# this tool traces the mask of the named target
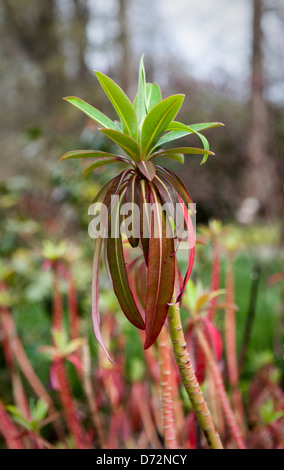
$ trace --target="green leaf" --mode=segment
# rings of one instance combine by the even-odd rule
[[[140,329],[145,329],[144,321],[139,311],[130,288],[125,263],[123,252],[120,225],[120,204],[118,201],[115,208],[114,206],[110,219],[113,219],[113,226],[117,232],[117,237],[112,236],[116,234],[111,234],[106,241],[107,243],[107,251],[109,267],[113,284],[114,291],[121,307],[125,315],[133,325]]]
[[[137,115],[135,109],[133,105],[129,99],[120,87],[111,79],[101,72],[95,71],[95,73],[103,89],[107,95],[121,120],[123,132],[136,139],[138,138],[138,124]]]
[[[162,153],[158,155],[155,155],[155,154],[149,158],[149,161],[153,160],[155,158],[160,157],[169,158],[174,160],[178,162],[183,164],[184,162],[184,155],[181,153]]]
[[[99,158],[95,161],[86,167],[83,173],[84,177],[85,176],[89,174],[93,171],[99,167],[106,165],[107,165],[120,162],[121,163],[126,163],[126,162],[123,158],[119,157],[108,158],[106,157],[104,158]]]
[[[115,130],[105,129],[100,129],[100,131],[121,147],[124,152],[128,155],[135,161],[139,160],[140,156],[140,150],[137,142],[131,137],[123,133],[119,132]]]
[[[146,77],[144,65],[143,60],[143,56],[145,55],[142,55],[140,62],[139,68],[138,89],[137,95],[136,106],[137,113],[139,125],[141,127],[146,115],[147,110],[146,107],[146,101],[147,97],[146,90]]]
[[[156,105],[160,102],[162,101],[162,97],[161,90],[158,84],[154,83],[147,83],[146,86],[146,91],[147,97],[146,102],[147,112],[148,112]]]
[[[13,420],[24,427],[29,430],[32,430],[32,428],[28,420],[25,419],[22,415],[20,411],[16,406],[12,405],[7,405],[6,408],[13,416]]]
[[[120,129],[118,125],[117,125],[110,119],[98,110],[86,102],[76,97],[67,97],[63,99],[69,102],[74,106],[82,111],[89,117],[95,121],[99,124],[106,128],[117,130],[119,131]]]
[[[142,174],[149,180],[147,181],[152,181],[155,176],[156,172],[155,169],[155,165],[150,161],[140,161],[142,162],[137,162],[137,166]]]
[[[143,157],[146,157],[150,151],[156,143],[160,136],[165,130],[171,122],[175,117],[179,110],[182,104],[185,95],[174,95],[165,99],[152,108],[145,118],[142,128],[141,133],[141,152]]]
[[[74,150],[76,151],[72,151],[68,152],[61,157],[60,161],[67,160],[67,159],[88,158],[96,158],[101,157],[99,158],[108,157],[114,157],[123,158],[122,156],[105,152],[101,151],[93,150]]]
[[[147,276],[147,292],[145,310],[146,338],[145,340],[144,349],[149,348],[157,338],[166,319],[170,301],[171,301],[174,288],[175,272],[174,241],[172,237],[168,236],[169,224],[168,219],[162,209],[162,202],[154,185],[150,184],[150,198],[152,207],[151,214],[151,236],[149,242],[149,256]]]
[[[188,126],[182,123],[174,121],[167,127],[166,131],[170,131],[165,135],[160,138],[155,147],[159,147],[166,143],[173,141],[193,133],[197,134],[201,140],[205,149],[209,150],[209,144],[207,139],[201,134],[198,132],[214,127],[223,126],[223,124],[219,122],[205,123],[197,124],[193,124]],[[204,162],[208,159],[206,158],[202,160],[201,164],[206,163]]]
[[[151,155],[151,159],[161,156],[168,156],[174,154],[193,154],[197,155],[204,154],[207,156],[211,155],[215,155],[215,153],[211,151],[203,149],[192,147],[179,147],[181,148],[163,149],[162,149],[158,151]]]
[[[178,130],[182,131],[183,130],[187,130],[192,133],[195,133],[201,140],[203,144],[203,146],[205,150],[209,150],[209,143],[207,139],[201,134],[194,129],[195,128],[190,127],[178,122],[172,122],[170,126],[168,127],[170,128],[172,127],[173,129],[178,131]],[[206,162],[208,157],[207,157],[205,153],[202,161],[201,164],[205,163]]]
[[[32,411],[32,415],[34,420],[40,421],[44,419],[47,413],[48,409],[48,405],[44,400],[40,399],[38,399]]]

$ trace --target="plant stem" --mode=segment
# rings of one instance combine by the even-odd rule
[[[201,346],[206,359],[207,364],[208,368],[212,373],[215,383],[216,390],[219,396],[223,409],[226,420],[231,433],[236,443],[238,449],[243,449],[247,448],[243,439],[237,422],[234,414],[231,407],[224,385],[221,374],[218,367],[207,340],[204,335],[200,328],[197,328],[196,331],[199,343]]]
[[[83,370],[82,379],[83,387],[86,397],[94,427],[95,428],[100,446],[102,449],[106,449],[107,447],[105,435],[105,431],[103,423],[96,404],[92,382],[90,378],[91,374],[91,361],[89,347],[88,347],[87,338],[82,347],[82,360]]]
[[[169,329],[176,361],[180,374],[183,385],[184,385],[193,408],[206,439],[210,447],[214,449],[222,449],[223,447],[218,433],[213,422],[210,412],[205,401],[192,366],[186,346],[184,335],[182,328],[178,304],[175,303],[169,306],[168,319]],[[174,302],[175,298],[171,301]]]
[[[9,449],[22,449],[24,448],[22,442],[20,438],[20,434],[17,428],[16,428],[9,415],[6,411],[4,406],[0,400],[0,432],[3,436],[6,442]]]
[[[164,325],[157,340],[158,348],[158,357],[160,369],[160,380],[161,396],[162,412],[164,436],[165,447],[168,449],[177,449],[178,447],[176,435],[176,429],[174,412],[173,393],[171,374],[171,361],[169,352],[168,337],[166,328]]]
[[[249,307],[246,322],[244,334],[242,342],[240,355],[239,362],[239,369],[241,374],[244,367],[247,355],[254,320],[255,316],[256,307],[258,291],[260,276],[260,267],[256,265],[253,269],[252,274],[252,278],[250,300]]]
[[[230,306],[234,304],[235,299],[234,290],[234,274],[232,260],[229,255],[226,276],[226,301],[227,305],[226,312],[226,325],[225,330],[226,352],[226,358],[229,382],[232,394],[232,400],[235,413],[243,433],[245,431],[244,414],[241,392],[238,387],[239,376],[237,356],[236,333],[236,325],[235,310]]]
[[[66,423],[71,434],[73,435],[77,449],[84,449],[89,448],[86,442],[86,437],[84,432],[82,428],[78,417],[76,413],[75,405],[72,394],[71,388],[64,365],[63,359],[59,358],[56,363],[58,380],[59,386],[59,392],[66,420]]]
[[[213,255],[212,273],[211,278],[211,289],[210,287],[211,292],[213,292],[219,289],[220,281],[220,256],[218,242],[214,239],[212,243]],[[215,312],[214,308],[216,304],[217,300],[217,297],[213,297],[210,301],[210,303],[208,313],[208,318],[212,321]]]

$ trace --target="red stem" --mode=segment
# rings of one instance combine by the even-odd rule
[[[71,387],[64,366],[63,359],[59,358],[56,362],[57,375],[58,379],[59,388],[59,392],[66,420],[67,425],[71,434],[73,435],[77,449],[83,449],[89,448],[91,447],[86,445],[86,437],[76,414],[75,406],[71,390]]]
[[[165,447],[168,449],[177,449],[178,447],[176,433],[176,429],[174,411],[173,393],[171,371],[172,373],[167,331],[164,325],[157,339],[160,370],[160,376],[161,398],[162,406],[163,426]]]
[[[6,442],[9,449],[24,449],[23,445],[19,436],[19,432],[10,418],[8,413],[6,411],[1,401],[0,402],[0,432],[3,436],[4,437]]]
[[[196,332],[198,339],[206,359],[208,368],[211,370],[214,379],[216,390],[219,396],[227,423],[233,438],[236,444],[238,449],[245,449],[246,446],[240,431],[239,426],[237,422],[231,407],[229,400],[227,396],[222,377],[215,359],[207,340],[203,333],[201,329],[197,327]]]

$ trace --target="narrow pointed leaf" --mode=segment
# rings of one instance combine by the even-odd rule
[[[149,180],[147,181],[152,181],[155,176],[156,172],[155,169],[155,165],[150,161],[139,161],[141,162],[137,162],[137,166],[142,174]]]
[[[162,175],[158,174],[156,174],[154,181],[154,183],[157,188],[159,192],[160,196],[164,202],[164,203],[168,204],[169,211],[174,221],[176,221],[176,206],[179,202],[176,192],[172,186],[172,185],[168,183]]]
[[[182,164],[184,163],[184,155],[181,153],[161,153],[157,155],[155,155],[155,154],[149,158],[149,161],[154,160],[152,159],[160,157],[172,159]]]
[[[167,169],[163,167],[157,166],[158,170],[158,174],[164,176],[169,183],[171,185],[176,189],[177,195],[181,196],[187,205],[193,204],[192,200],[183,182],[179,176],[167,168]],[[194,207],[192,207],[192,210],[194,210]]]
[[[223,123],[219,122],[211,122],[210,123],[206,123],[190,124],[185,126],[191,131],[189,132],[199,132],[212,128],[219,127],[223,127],[224,125]],[[179,130],[183,130],[185,129],[180,129],[180,125],[183,124],[176,121],[174,121],[168,126],[167,131]]]
[[[138,144],[134,139],[127,135],[123,133],[119,132],[115,130],[105,129],[100,129],[100,131],[108,137],[118,145],[119,145],[121,149],[135,161],[139,160],[140,150]]]
[[[85,176],[89,174],[96,169],[102,166],[103,166],[115,163],[127,163],[126,160],[120,157],[109,157],[111,158],[106,157],[104,158],[99,158],[86,167],[83,173],[84,177]]]
[[[149,188],[147,183],[143,178],[140,182],[139,191],[140,189],[140,238],[143,252],[146,265],[148,266],[149,247],[150,231],[150,210],[149,212],[150,199]]]
[[[100,317],[98,305],[99,303],[99,278],[100,262],[103,239],[102,237],[95,238],[94,254],[93,263],[92,278],[91,293],[92,313],[92,317],[94,333],[99,343],[103,349],[110,361],[113,362],[108,352],[103,340],[100,329]],[[100,197],[94,199],[94,203],[101,201],[108,207],[109,207],[111,200],[111,195],[117,193],[129,171],[130,170],[123,172],[113,179],[107,190],[102,191]],[[108,220],[105,221],[101,220],[104,225],[103,229],[107,226]]]
[[[195,253],[195,247],[194,232],[192,222],[190,216],[188,212],[188,209],[179,195],[178,196],[179,201],[182,206],[184,213],[184,218],[188,233],[189,251],[187,268],[180,294],[178,296],[176,300],[176,302],[181,302],[184,292],[192,271],[194,261]]]
[[[150,196],[151,204],[153,204],[153,209],[151,213],[151,236],[149,242],[149,256],[147,278],[147,291],[145,311],[146,337],[144,347],[146,349],[150,347],[157,338],[166,319],[170,301],[171,301],[174,288],[175,278],[175,257],[173,256],[174,248],[174,242],[172,237],[169,237],[169,223],[167,218],[161,207],[161,201],[154,186],[151,184]]]
[[[126,191],[125,199],[125,203],[131,206],[131,220],[130,222],[132,226],[132,231],[135,236],[138,230],[137,237],[132,235],[127,239],[132,247],[135,248],[139,245],[139,220],[136,220],[136,217],[139,217],[139,203],[140,199],[139,194],[139,176],[135,175],[131,180]]]
[[[129,286],[128,276],[125,265],[120,228],[120,205],[119,202],[113,210],[111,216],[114,220],[114,225],[117,231],[117,237],[109,236],[107,240],[107,250],[109,267],[112,279],[114,291],[121,307],[125,315],[133,325],[140,329],[145,329],[144,321],[136,304],[131,290]]]
[[[133,105],[122,89],[111,79],[101,72],[95,71],[97,77],[103,89],[107,95],[121,120],[123,132],[124,132],[135,139],[137,139],[138,135],[138,124],[137,115],[135,109]]]
[[[67,159],[88,158],[95,158],[112,157],[116,157],[123,158],[122,156],[105,152],[101,151],[93,150],[74,150],[76,151],[71,151],[66,153],[61,157],[60,161],[67,160]]]
[[[164,136],[161,137],[157,143],[156,147],[185,136],[193,133],[197,135],[201,140],[203,144],[204,149],[209,150],[209,143],[207,139],[201,134],[193,128],[190,127],[185,125],[185,124],[174,121],[169,125],[169,126],[167,130],[172,130],[172,132],[170,132]]]
[[[163,149],[162,149],[158,151],[151,155],[151,159],[163,155],[163,156],[180,153],[181,154],[192,154],[197,155],[204,154],[208,156],[209,155],[215,155],[215,153],[211,151],[204,149],[197,148],[193,147],[177,147],[179,148]]]
[[[153,147],[156,143],[160,136],[165,130],[175,117],[179,110],[182,104],[185,95],[172,95],[159,103],[152,108],[147,115],[144,121],[141,131],[141,152],[143,157],[147,156],[149,152]]]
[[[98,110],[86,102],[76,97],[70,96],[72,97],[69,97],[63,98],[82,111],[89,117],[95,121],[102,126],[108,128],[116,130],[120,130],[119,126],[116,124],[110,119]]]
[[[144,65],[143,60],[143,56],[141,57],[139,68],[138,89],[136,107],[139,125],[141,127],[142,124],[146,115],[146,101],[147,97],[146,92],[146,77]]]
[[[147,83],[146,85],[147,103],[146,101],[147,112],[148,112],[156,105],[161,101],[162,101],[162,97],[161,90],[158,84],[154,83]]]

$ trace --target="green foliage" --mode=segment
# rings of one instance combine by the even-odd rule
[[[196,134],[201,139],[204,149],[190,149],[183,147],[174,151],[164,150],[162,157],[170,158],[183,163],[182,154],[204,154],[201,164],[206,162],[208,155],[215,155],[209,149],[208,140],[199,132],[207,129],[224,125],[220,122],[199,124],[187,126],[174,120],[183,102],[184,95],[173,95],[162,100],[161,91],[158,85],[146,82],[146,75],[142,56],[139,67],[137,94],[133,104],[122,90],[111,78],[100,72],[94,72],[99,82],[114,108],[120,120],[117,124],[95,108],[79,98],[73,97],[68,97],[64,99],[82,111],[103,127],[99,130],[119,146],[131,160],[135,167],[136,162],[154,158],[152,154],[155,149],[159,149],[164,144],[191,134]],[[100,158],[100,154],[96,155],[91,151],[73,151],[64,155],[61,160],[73,158],[94,157]],[[94,166],[91,171],[98,167]]]

